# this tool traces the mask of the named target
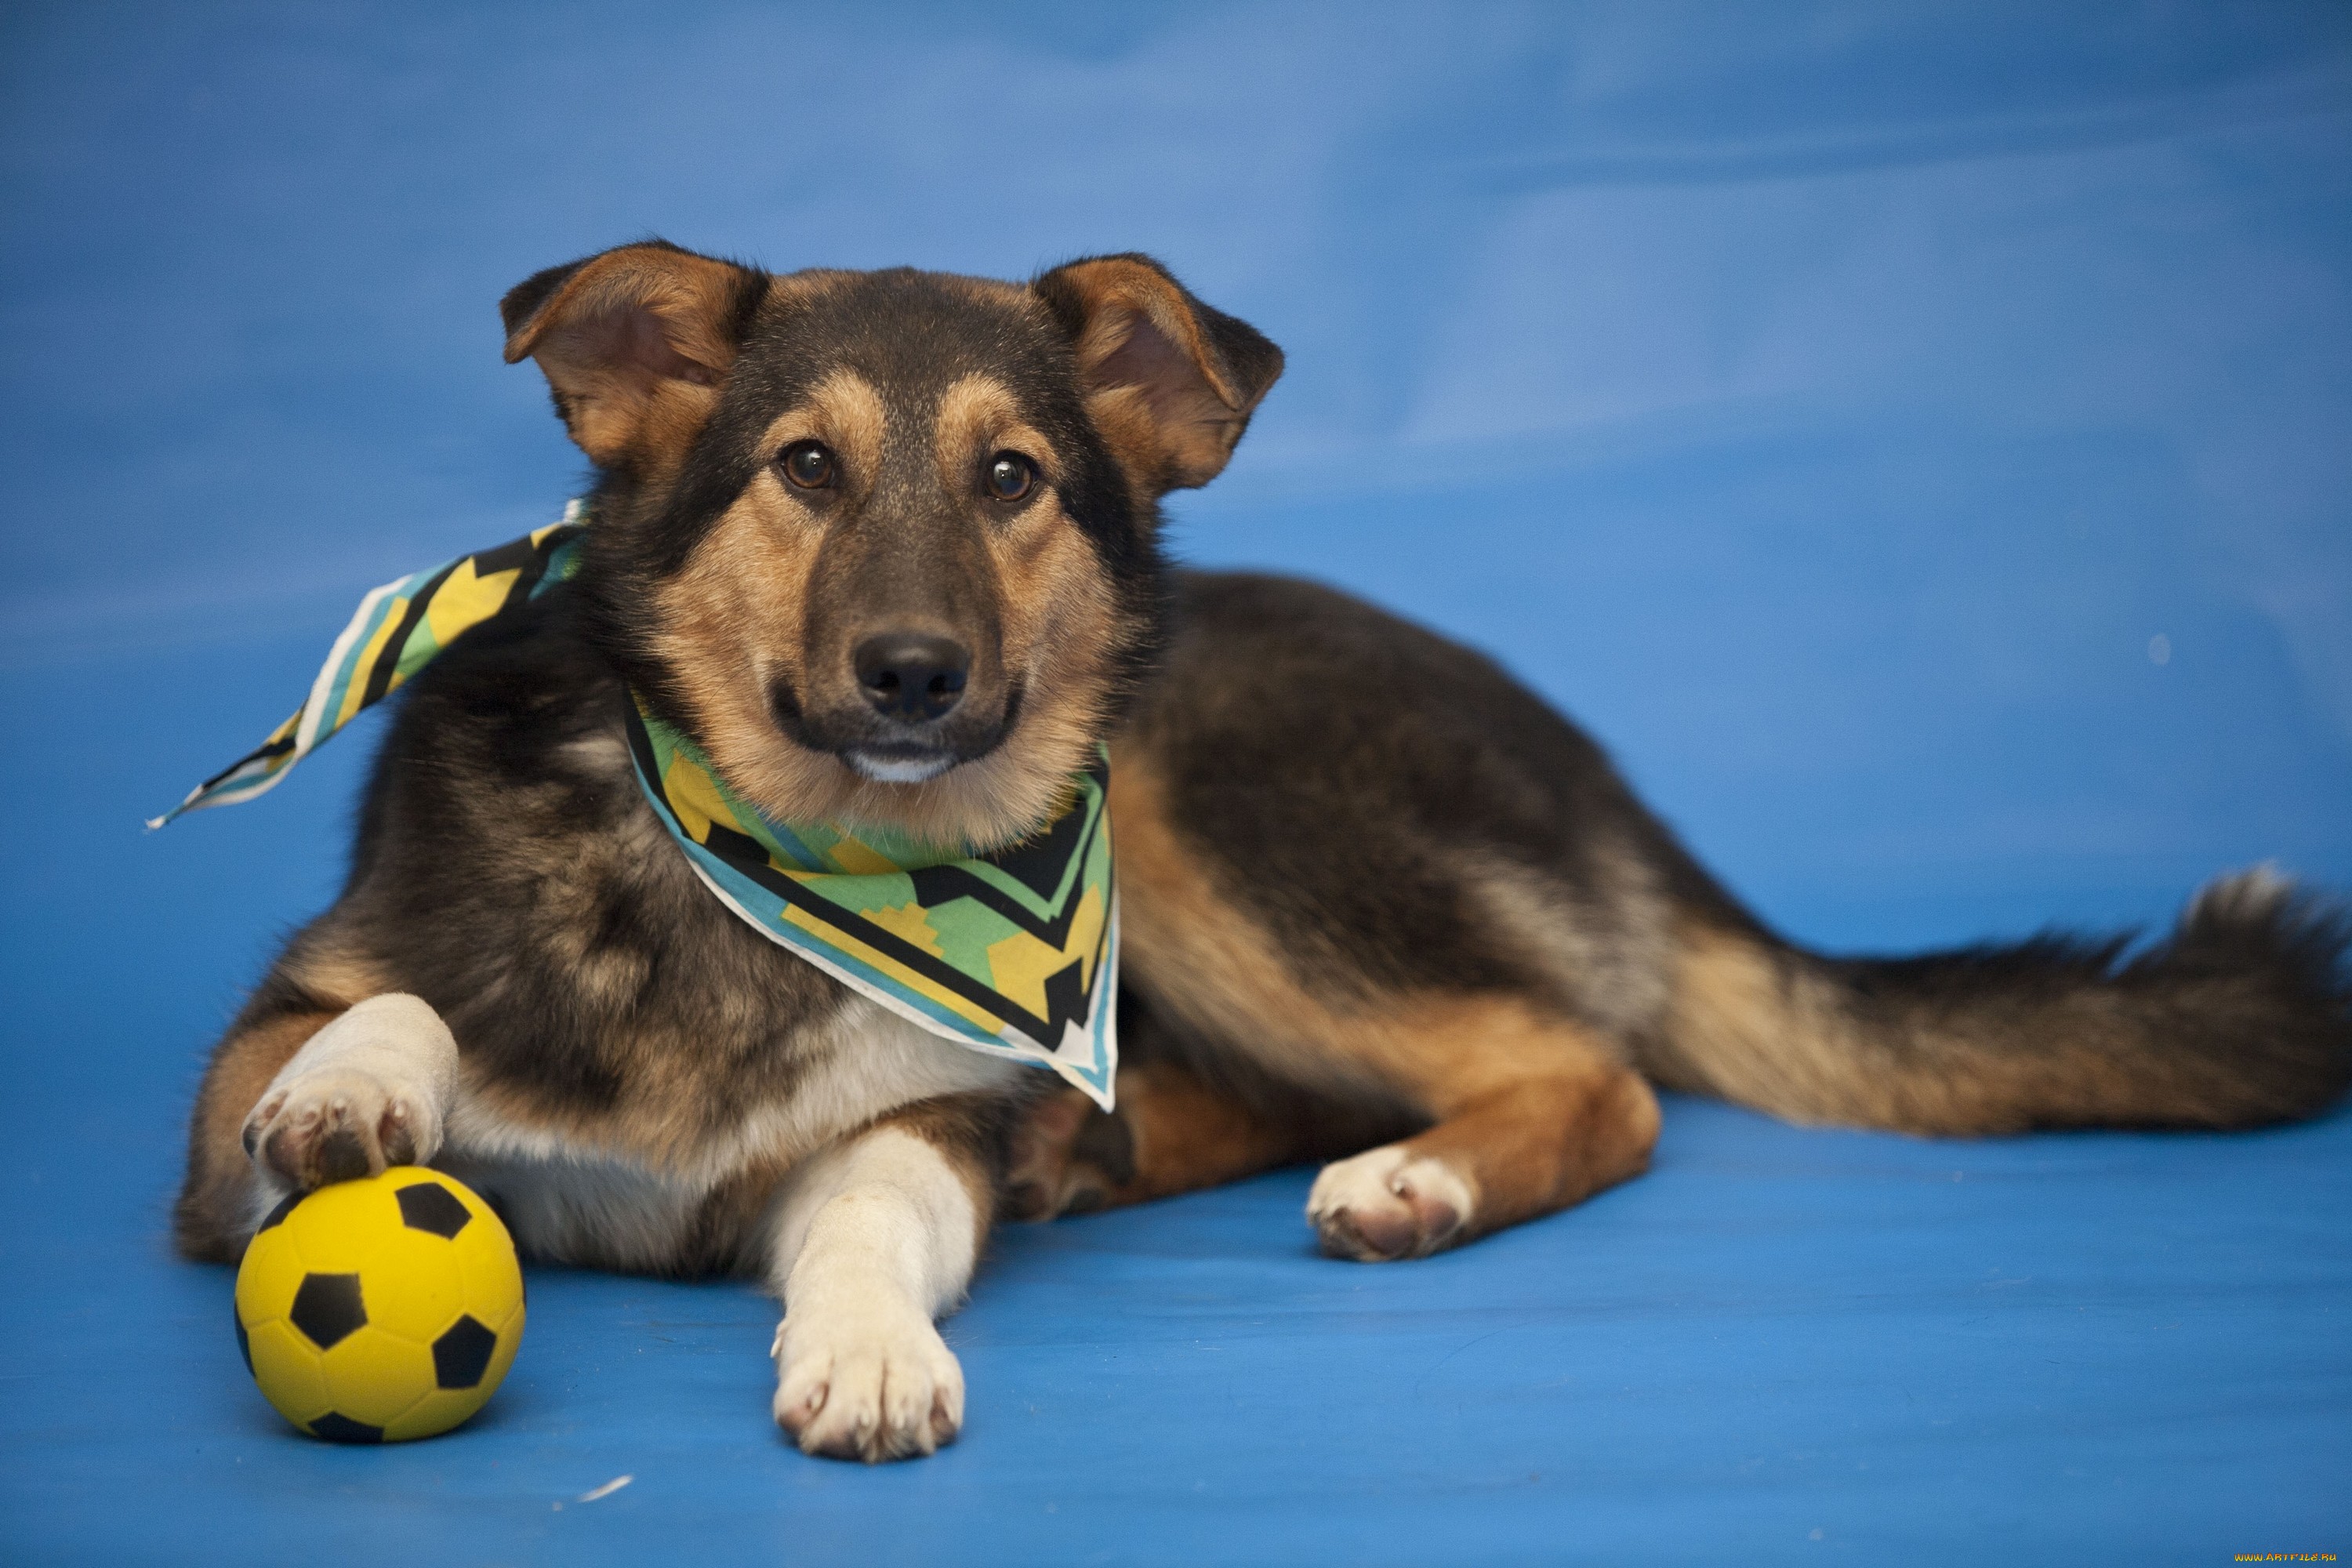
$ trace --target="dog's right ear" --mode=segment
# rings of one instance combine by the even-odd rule
[[[1071,338],[1089,411],[1137,479],[1155,498],[1168,489],[1204,485],[1223,468],[1255,408],[1284,369],[1283,352],[1248,324],[1210,307],[1189,293],[1156,259],[1130,253],[1073,261],[1040,276],[1031,286]]]
[[[735,358],[750,318],[768,283],[767,274],[654,241],[620,247],[537,274],[510,290],[501,301],[508,363],[531,356],[546,375],[558,412],[577,445],[600,467],[632,466],[662,454],[681,455],[716,406],[717,390]]]

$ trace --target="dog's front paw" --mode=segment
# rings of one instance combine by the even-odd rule
[[[874,1462],[929,1455],[957,1436],[962,1419],[964,1387],[961,1367],[929,1318],[910,1303],[869,1302],[854,1310],[848,1303],[794,1309],[779,1326],[772,1352],[778,1363],[779,1384],[773,1406],[776,1420],[804,1453]]]
[[[380,1173],[388,1165],[428,1162],[440,1148],[444,1112],[454,1083],[456,1049],[446,1026],[429,1006],[414,996],[392,994],[361,1003],[319,1031],[274,1079],[245,1121],[242,1136],[247,1154],[267,1173],[299,1191]]]
[[[1360,1261],[1381,1261],[1424,1256],[1445,1247],[1458,1237],[1473,1214],[1474,1198],[1465,1180],[1438,1158],[1412,1156],[1402,1145],[1387,1145],[1326,1166],[1312,1187],[1306,1213],[1318,1230],[1323,1250],[1331,1256]]]

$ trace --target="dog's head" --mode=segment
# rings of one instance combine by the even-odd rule
[[[1001,842],[1032,829],[1113,721],[1160,637],[1163,568],[1157,543],[1160,496],[1218,474],[1283,362],[1279,350],[1251,328],[1199,302],[1150,258],[1126,255],[1073,262],[1024,286],[911,270],[777,275],[648,242],[537,274],[504,300],[508,360],[536,359],[572,437],[602,470],[583,585],[605,648],[646,696],[700,741],[729,782],[773,816],[884,822],[945,841]]]

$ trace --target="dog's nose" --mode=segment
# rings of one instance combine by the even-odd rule
[[[863,691],[873,707],[886,716],[912,723],[939,719],[958,705],[964,689],[971,663],[971,651],[952,638],[915,633],[887,633],[865,639],[854,652],[855,671]]]

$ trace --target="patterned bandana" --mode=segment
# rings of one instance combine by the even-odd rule
[[[1055,812],[1025,841],[985,854],[927,845],[891,829],[838,823],[785,824],[766,817],[731,790],[689,738],[657,719],[633,692],[625,721],[635,773],[645,795],[698,877],[730,910],[762,934],[882,1005],[958,1045],[1050,1068],[1109,1110],[1116,1058],[1117,919],[1107,802],[1108,760],[1075,775]],[[338,638],[302,706],[253,752],[203,784],[150,828],[194,810],[247,800],[273,787],[294,763],[399,686],[469,628],[518,608],[577,572],[585,517],[575,500],[560,523],[374,589]]]

